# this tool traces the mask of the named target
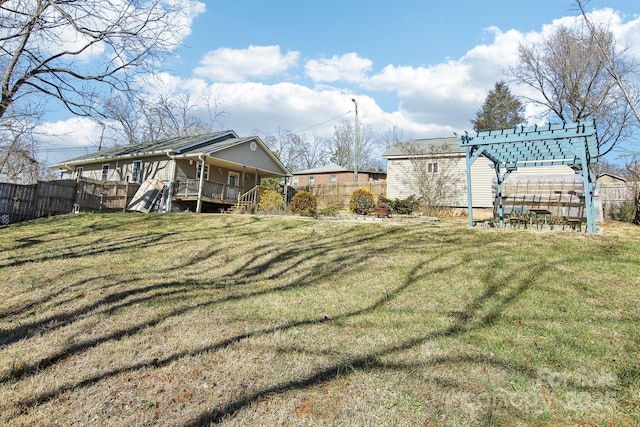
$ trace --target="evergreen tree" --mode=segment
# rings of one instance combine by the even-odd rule
[[[494,89],[489,92],[482,107],[477,111],[475,120],[471,120],[474,130],[477,132],[501,129],[512,128],[520,124],[524,121],[524,107],[520,101],[510,93],[509,87],[506,83],[501,81],[496,83]]]

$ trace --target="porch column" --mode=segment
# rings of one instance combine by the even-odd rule
[[[201,213],[202,203],[203,181],[204,181],[205,161],[204,157],[200,155],[200,175],[198,193],[197,200],[196,213]]]

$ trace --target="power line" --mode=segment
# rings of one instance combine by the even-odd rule
[[[314,128],[325,124],[351,113],[350,109],[349,111],[346,112],[342,114],[329,119],[311,126],[301,130],[292,133],[297,134]]]

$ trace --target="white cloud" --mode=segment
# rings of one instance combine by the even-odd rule
[[[284,55],[281,51],[280,46],[274,45],[270,46],[250,46],[246,49],[240,49],[220,48],[212,52],[207,53],[200,62],[200,66],[194,69],[194,73],[199,76],[208,78],[215,81],[234,82],[241,82],[250,77],[261,78],[279,74],[296,65],[300,56],[299,52],[288,52]]]
[[[339,56],[335,55],[330,58],[325,58],[317,60],[313,59],[308,61],[305,66],[305,72],[314,82],[334,82],[338,81],[355,82],[363,81],[366,77],[366,73],[371,70],[372,61],[368,59],[360,57],[354,52]]]
[[[359,119],[378,132],[384,132],[395,125],[414,138],[450,136],[455,132],[470,130],[472,118],[496,82],[506,78],[503,71],[516,64],[518,45],[536,43],[561,25],[574,25],[578,20],[577,16],[554,20],[537,32],[504,31],[494,27],[485,29],[488,42],[471,47],[464,55],[435,64],[420,66],[388,64],[372,75],[372,62],[354,53],[306,61],[305,72],[315,85],[287,82],[269,84],[263,81],[252,81],[285,72],[298,64],[300,52],[283,53],[280,46],[251,46],[246,49],[221,48],[205,55],[194,73],[197,78],[184,79],[168,73],[158,74],[159,81],[153,88],[175,94],[188,91],[196,103],[205,96],[220,101],[226,113],[222,127],[247,135],[257,132],[272,132],[279,127],[295,131],[303,131],[329,137],[339,120],[354,120],[352,98],[358,98]],[[640,18],[629,19],[604,8],[593,15],[597,22],[606,23],[623,46],[631,46],[630,51],[640,59]],[[87,123],[57,122],[55,132],[62,135],[65,124],[74,129],[69,136],[83,145],[97,140],[99,130]],[[521,88],[510,87],[515,95],[523,93]],[[387,97],[394,101],[382,106]]]

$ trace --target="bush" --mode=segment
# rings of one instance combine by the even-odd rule
[[[294,195],[291,201],[290,208],[292,213],[304,216],[315,216],[316,212],[316,199],[314,194],[310,192],[306,191],[300,191]]]
[[[374,195],[371,191],[364,187],[361,187],[352,194],[350,201],[350,205],[349,208],[352,213],[365,215],[371,212],[375,209],[375,199]]]
[[[394,213],[399,214],[409,214],[413,213],[415,202],[415,196],[411,196],[405,199],[397,199],[392,200],[382,196],[379,198],[379,202],[386,203],[391,207]]]
[[[321,216],[337,216],[340,210],[340,206],[338,203],[334,203],[329,205],[324,209],[319,212],[320,217]]]
[[[271,189],[266,189],[260,198],[260,201],[258,205],[258,210],[262,212],[271,214],[280,213],[284,210],[284,203],[282,195],[278,191]]]
[[[611,218],[618,221],[633,223],[636,216],[636,212],[635,203],[631,201],[626,201],[624,202],[613,206],[610,213]]]

